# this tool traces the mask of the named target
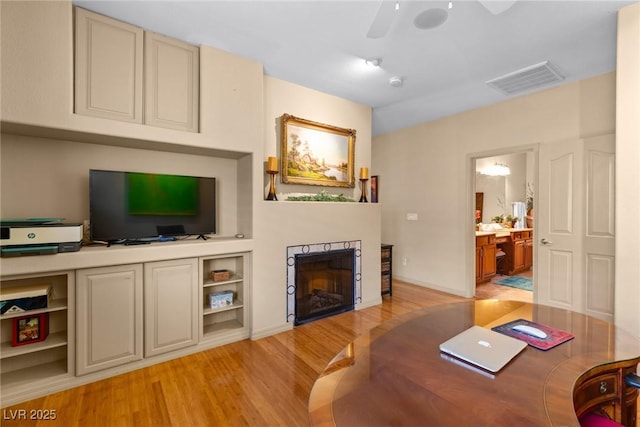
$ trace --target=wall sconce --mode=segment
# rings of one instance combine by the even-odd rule
[[[365,203],[367,202],[366,193],[366,184],[368,180],[368,169],[369,168],[364,167],[360,168],[360,175],[361,187],[362,189],[360,201],[358,202]]]
[[[278,162],[276,157],[268,157],[266,172],[270,175],[270,187],[268,195],[266,200],[272,200],[277,201],[275,190],[275,175],[278,174]]]

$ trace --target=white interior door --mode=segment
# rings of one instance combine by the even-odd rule
[[[614,145],[613,136],[605,136],[581,140],[564,141],[542,144],[539,151],[539,181],[537,193],[536,219],[537,259],[537,303],[565,308],[590,314],[609,320],[613,320],[614,262],[614,199]]]
[[[615,139],[613,134],[586,139],[584,144],[586,181],[584,250],[585,258],[585,313],[612,322],[614,321],[615,259]]]
[[[581,289],[582,275],[582,245],[581,241],[582,217],[579,212],[582,201],[581,177],[582,173],[582,140],[575,140],[541,144],[539,152],[539,181],[537,193],[538,203],[536,210],[536,227],[535,234],[538,246],[537,267],[537,303],[581,311],[583,310]]]

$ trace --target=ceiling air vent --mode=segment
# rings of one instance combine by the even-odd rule
[[[487,81],[488,85],[508,95],[519,93],[536,89],[561,81],[565,78],[552,68],[549,61],[545,61],[507,74],[503,76]]]

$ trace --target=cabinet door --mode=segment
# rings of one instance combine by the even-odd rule
[[[142,358],[142,324],[143,320],[142,309],[142,264],[116,266],[78,270],[76,274],[77,288],[76,308],[77,316],[77,359],[76,372],[80,375],[128,363]]]
[[[145,32],[145,123],[149,125],[194,132],[198,132],[199,102],[199,48],[155,33]]]
[[[156,355],[197,344],[198,338],[198,265],[197,259],[184,259],[149,263],[144,266],[145,273],[144,280],[145,314],[145,357]]]
[[[80,8],[75,8],[76,39],[75,44],[75,113],[80,114],[137,123],[142,123],[143,80],[143,41],[144,33],[142,29]]]
[[[482,262],[482,278],[488,278],[494,276],[496,272],[496,245],[487,245],[482,248],[483,249]]]
[[[477,281],[481,280],[482,276],[482,248],[480,247],[476,247],[476,260],[475,273],[475,277],[476,281]]]
[[[523,240],[515,241],[514,248],[514,269],[517,270],[524,268],[525,262],[525,249]]]
[[[524,248],[524,267],[526,268],[530,268],[533,264],[533,239],[529,239],[525,241]]]

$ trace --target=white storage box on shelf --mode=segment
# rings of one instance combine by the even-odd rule
[[[51,291],[51,287],[45,284],[34,284],[36,285],[4,288],[0,290],[0,314],[4,314],[26,312],[30,310],[34,310],[47,308]]]

